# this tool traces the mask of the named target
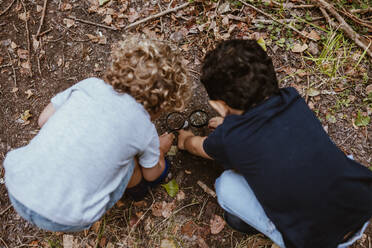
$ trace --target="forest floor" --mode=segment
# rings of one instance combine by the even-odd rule
[[[0,222],[0,248],[31,247],[182,247],[274,247],[271,241],[262,235],[247,236],[236,232],[220,221],[222,211],[214,197],[199,186],[198,180],[213,190],[214,181],[223,170],[220,164],[195,157],[185,152],[176,151],[168,155],[171,165],[169,180],[175,178],[180,190],[176,197],[171,197],[163,187],[155,188],[144,201],[134,202],[124,197],[89,230],[73,234],[46,232],[32,226],[23,220],[10,205],[5,186],[2,162],[8,151],[27,144],[38,133],[37,118],[52,96],[87,77],[101,77],[109,64],[111,46],[131,33],[143,33],[152,38],[166,40],[181,49],[190,70],[190,77],[194,86],[193,97],[184,113],[189,113],[195,109],[204,109],[211,117],[216,115],[209,106],[206,94],[199,81],[201,63],[206,52],[214,47],[219,41],[234,38],[255,39],[266,48],[273,61],[281,87],[291,86],[296,88],[319,118],[332,139],[343,151],[365,166],[372,167],[372,127],[370,122],[372,99],[372,73],[370,52],[371,46],[364,49],[354,43],[341,28],[337,28],[337,19],[332,20],[309,1],[292,0],[288,1],[233,1],[123,0],[0,0]],[[365,38],[371,38],[371,13],[367,1],[338,1],[337,10],[355,31]],[[354,248],[371,248],[372,229],[371,225],[361,239],[354,244]],[[155,122],[159,133],[166,131],[164,115]],[[209,134],[207,128],[192,129],[197,134]],[[151,16],[155,17],[137,25],[137,21]],[[154,16],[167,10],[173,10],[158,17]],[[332,22],[336,23],[336,28],[331,28]]]

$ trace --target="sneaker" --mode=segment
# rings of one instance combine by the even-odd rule
[[[252,235],[260,233],[254,228],[248,224],[246,223],[238,217],[225,211],[224,212],[224,218],[227,224],[233,229],[242,233]]]

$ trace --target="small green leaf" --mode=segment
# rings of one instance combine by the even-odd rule
[[[161,185],[167,192],[171,197],[175,197],[177,194],[179,190],[179,187],[175,179],[170,180],[167,184],[163,184]]]
[[[111,0],[99,0],[99,5],[101,6],[110,1]]]
[[[354,124],[359,127],[359,126],[363,126],[363,127],[368,125],[370,121],[370,117],[368,116],[363,116],[359,110]]]
[[[331,114],[328,113],[326,116],[326,119],[328,122],[333,124],[337,122],[337,120],[335,116]]]
[[[308,96],[312,97],[316,96],[320,94],[320,92],[314,88],[309,88],[307,92],[308,94]]]
[[[266,44],[265,45],[265,41],[261,36],[257,41],[257,43],[261,46],[264,51],[267,51]]]

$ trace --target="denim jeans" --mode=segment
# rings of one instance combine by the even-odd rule
[[[251,226],[269,238],[281,248],[285,248],[283,238],[281,234],[267,216],[252,190],[244,177],[240,174],[231,170],[228,170],[223,172],[221,176],[216,180],[215,185],[218,202],[219,204],[225,211],[238,217]],[[370,222],[366,222],[358,232],[345,243],[339,244],[337,248],[346,248],[360,238]]]
[[[28,208],[16,199],[9,193],[8,194],[11,202],[14,208],[19,215],[26,220],[32,224],[42,229],[50,231],[59,232],[75,232],[90,228],[93,223],[88,225],[80,226],[72,226],[60,224],[48,219]],[[110,199],[106,206],[106,211],[113,207],[117,201],[121,198],[128,184],[133,173],[134,167],[134,159],[131,164],[127,174],[123,179],[121,183],[117,188],[117,189],[110,194]]]

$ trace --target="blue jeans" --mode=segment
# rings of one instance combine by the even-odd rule
[[[14,208],[19,215],[32,224],[42,229],[57,232],[75,232],[90,228],[93,223],[83,226],[72,226],[60,224],[46,218],[37,213],[30,209],[25,206],[16,199],[9,193],[8,194],[11,202]],[[133,173],[134,167],[134,159],[130,165],[128,172],[116,190],[110,193],[110,199],[106,206],[106,211],[113,207],[117,201],[121,198],[128,184]]]
[[[240,174],[231,170],[228,170],[223,172],[221,176],[216,180],[215,185],[218,202],[221,207],[227,212],[236,216],[269,238],[281,248],[285,248],[282,234],[277,230],[275,226],[267,216],[252,190],[244,177]],[[346,248],[360,238],[370,222],[366,222],[358,232],[346,242],[339,245],[337,248]]]

